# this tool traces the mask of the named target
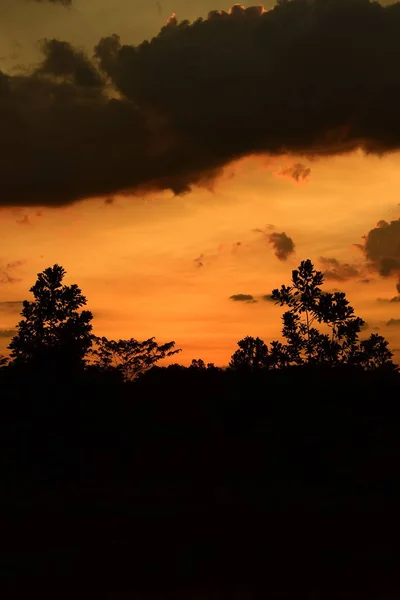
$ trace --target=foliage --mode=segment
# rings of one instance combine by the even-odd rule
[[[133,338],[125,340],[121,339],[117,340],[110,340],[105,337],[95,337],[96,348],[93,352],[95,359],[95,365],[102,370],[107,371],[115,370],[120,373],[124,381],[131,381],[146,372],[160,360],[178,353],[181,349],[174,349],[175,343],[176,342],[172,341],[159,346],[154,337],[141,342]]]
[[[283,323],[282,334],[287,343],[276,341],[271,342],[270,348],[259,338],[246,337],[238,342],[239,348],[232,356],[230,367],[234,369],[276,369],[290,366],[313,365],[335,366],[346,365],[360,367],[366,370],[398,370],[392,360],[393,355],[388,346],[388,342],[381,336],[374,334],[366,340],[359,340],[359,334],[365,322],[354,314],[354,310],[343,292],[330,293],[322,291],[323,274],[315,269],[310,259],[301,262],[300,267],[292,272],[292,280],[290,286],[282,285],[280,289],[274,289],[271,296],[275,303],[290,308],[282,316]],[[320,331],[315,325],[320,325],[324,330]]]
[[[189,367],[189,369],[198,371],[202,371],[219,370],[215,365],[214,363],[207,363],[207,364],[201,359],[193,359]]]
[[[80,308],[86,305],[86,299],[76,284],[68,286],[62,283],[66,272],[63,267],[56,264],[38,274],[38,278],[35,284],[30,289],[34,297],[33,301],[24,300],[21,314],[23,318],[17,326],[19,331],[13,338],[9,346],[11,357],[16,364],[47,365],[79,366],[84,364],[85,356],[92,345],[91,322],[93,317],[91,312]]]
[[[287,305],[290,310],[284,313],[282,334],[288,343],[280,346],[275,358],[277,364],[284,365],[321,364],[335,366],[344,364],[363,367],[369,370],[385,368],[394,370],[395,366],[391,360],[393,355],[388,348],[388,342],[381,336],[374,334],[367,340],[359,340],[359,336],[364,320],[354,315],[354,310],[343,292],[323,292],[320,286],[323,284],[323,274],[315,269],[310,259],[301,262],[299,268],[293,271],[291,285],[272,290],[272,298],[282,306]],[[326,327],[327,333],[320,331],[315,327],[316,323]],[[280,344],[275,342],[275,348]]]
[[[238,342],[239,349],[233,354],[229,365],[231,369],[245,371],[256,371],[262,369],[267,368],[269,364],[268,348],[264,342],[259,337],[255,338],[248,336]]]

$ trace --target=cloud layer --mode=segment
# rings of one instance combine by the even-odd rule
[[[117,34],[99,41],[93,61],[67,43],[55,39],[43,43],[44,61],[32,74],[8,75],[0,72],[0,119],[3,124],[0,167],[1,205],[61,205],[92,196],[168,189],[181,194],[194,185],[210,182],[232,160],[251,154],[333,155],[359,148],[376,153],[400,149],[400,80],[397,73],[400,62],[400,4],[385,7],[367,0],[290,0],[267,12],[260,7],[234,7],[230,12],[212,11],[207,19],[180,23],[172,16],[156,38],[136,46],[122,45]]]

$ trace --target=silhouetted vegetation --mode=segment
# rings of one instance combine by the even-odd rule
[[[188,368],[178,364],[158,366],[159,361],[178,352],[173,341],[159,345],[154,338],[141,342],[134,339],[113,341],[92,334],[92,316],[78,287],[63,285],[64,269],[56,265],[42,272],[31,290],[35,300],[24,302],[21,321],[10,345],[10,361],[0,369],[1,396],[0,411],[2,494],[2,578],[9,587],[9,596],[28,597],[36,586],[53,597],[106,598],[144,597],[193,597],[189,590],[208,593],[223,588],[227,598],[235,592],[246,597],[295,598],[386,598],[396,583],[399,556],[395,526],[400,498],[399,376],[386,341],[379,336],[359,339],[362,323],[342,293],[322,293],[323,276],[306,260],[293,273],[291,285],[272,292],[276,302],[289,309],[283,315],[283,340],[266,344],[258,337],[241,340],[228,369],[195,358]]]
[[[230,364],[230,368],[251,370],[285,368],[292,366],[317,365],[335,367],[346,365],[360,368],[367,371],[376,370],[395,371],[398,367],[392,361],[393,353],[389,350],[387,341],[381,335],[371,334],[367,340],[359,340],[359,334],[366,321],[354,315],[354,310],[342,292],[322,292],[323,274],[315,269],[310,260],[302,261],[298,269],[293,271],[291,284],[272,291],[272,299],[282,306],[290,308],[283,315],[282,337],[287,340],[286,345],[276,340],[271,343],[270,348],[259,338],[247,337],[238,342],[239,348],[233,355]],[[325,326],[326,333],[319,331],[315,324]]]

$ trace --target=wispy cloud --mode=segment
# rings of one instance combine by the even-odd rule
[[[236,302],[242,302],[249,303],[253,304],[258,302],[257,301],[254,297],[253,295],[247,294],[237,294],[230,296],[230,299]]]

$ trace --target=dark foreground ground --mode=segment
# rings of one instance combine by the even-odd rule
[[[366,599],[394,600],[400,598],[400,435],[399,380],[397,376],[370,376],[366,374],[310,371],[244,376],[223,373],[171,372],[160,370],[135,385],[123,385],[87,377],[74,381],[3,376],[1,412],[1,598],[126,598],[155,599],[249,598]]]

